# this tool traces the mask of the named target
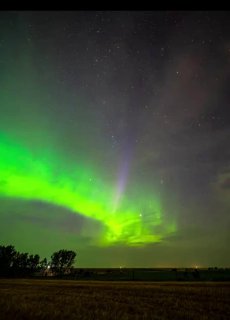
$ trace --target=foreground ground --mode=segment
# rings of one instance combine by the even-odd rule
[[[7,320],[12,319],[16,320],[37,319],[79,319],[83,320],[90,319],[107,319],[111,320],[136,319],[171,319],[197,319],[208,320],[230,319],[230,283],[206,283],[202,282],[198,283],[172,282],[115,282],[48,280],[28,280],[16,279],[12,280],[0,279],[0,309],[1,319]]]

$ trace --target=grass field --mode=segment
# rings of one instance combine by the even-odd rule
[[[48,280],[0,279],[0,319],[5,320],[12,319],[16,320],[37,319],[45,319],[49,320],[58,319],[111,319],[109,320],[136,319],[184,319],[208,319],[206,320],[230,319],[230,282],[223,283],[217,282],[213,283],[199,282],[188,283],[184,282],[112,282],[57,280]]]

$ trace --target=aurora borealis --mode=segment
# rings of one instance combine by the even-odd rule
[[[229,52],[229,13],[219,12],[98,12],[51,12],[1,12],[0,18],[0,237],[2,244],[14,244],[18,249],[47,255],[60,248],[75,249],[79,254],[78,265],[86,267],[149,266],[227,265],[229,261],[227,244],[229,240],[229,181],[230,177],[229,146],[229,100],[228,84],[230,67]]]
[[[164,234],[161,230],[160,234],[154,232],[154,227],[164,224],[160,205],[154,197],[154,194],[148,197],[146,193],[137,197],[134,203],[130,203],[117,196],[120,192],[125,193],[124,187],[118,186],[114,196],[107,186],[102,185],[92,171],[77,163],[69,171],[69,176],[64,172],[63,165],[61,171],[58,171],[53,162],[39,161],[39,157],[33,157],[30,152],[22,147],[15,145],[5,137],[1,137],[1,142],[0,146],[1,154],[1,196],[30,200],[40,200],[54,205],[66,207],[74,212],[99,221],[104,224],[107,228],[102,236],[102,244],[110,244],[121,241],[127,244],[143,244],[147,242],[159,242]],[[175,226],[167,224],[164,230],[166,234],[175,230]],[[147,219],[147,224],[142,215],[143,210]],[[43,155],[40,159],[46,159]],[[145,212],[149,212],[148,217]]]

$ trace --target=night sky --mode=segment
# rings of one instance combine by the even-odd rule
[[[12,244],[20,251],[35,253],[48,258],[55,250],[70,249],[77,251],[77,267],[118,267],[229,266],[230,220],[230,89],[230,12],[136,11],[67,11],[59,12],[1,11],[0,16],[0,245]]]

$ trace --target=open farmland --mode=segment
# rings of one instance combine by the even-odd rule
[[[1,319],[7,320],[12,319],[18,320],[25,319],[83,319],[165,319],[216,319],[230,319],[230,283],[184,282],[124,282],[51,280],[0,279],[0,301]]]

